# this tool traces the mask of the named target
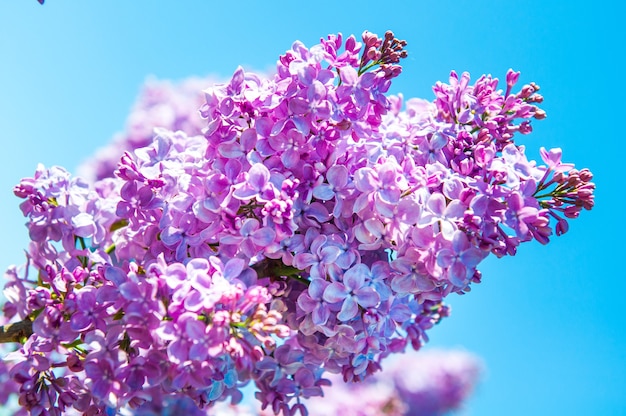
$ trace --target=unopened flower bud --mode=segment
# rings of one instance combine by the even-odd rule
[[[582,168],[579,173],[580,179],[584,182],[589,182],[593,179],[593,175],[589,169],[585,168]]]
[[[565,218],[566,217],[572,219],[578,217],[581,210],[581,207],[577,206],[568,206],[564,211]]]
[[[559,236],[564,234],[568,231],[569,227],[568,222],[564,219],[561,218],[557,223],[556,228],[556,235]]]
[[[521,98],[528,99],[536,90],[530,85],[526,85],[524,86],[523,86],[521,91],[520,91],[519,95]]]
[[[538,120],[545,119],[546,117],[546,113],[544,110],[540,109],[536,109],[534,114],[534,118]]]

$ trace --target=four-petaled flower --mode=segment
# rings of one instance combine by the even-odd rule
[[[454,232],[452,240],[452,249],[445,248],[440,251],[437,256],[437,263],[442,267],[447,269],[448,273],[448,278],[452,283],[458,287],[465,287],[468,281],[472,276],[478,263],[486,256],[482,251],[471,245],[465,233],[458,230]]]
[[[363,308],[375,307],[380,301],[380,297],[373,287],[367,284],[366,279],[369,273],[369,268],[364,264],[360,263],[352,267],[344,273],[341,282],[335,281],[329,284],[324,291],[323,296],[323,300],[330,303],[341,303],[341,309],[337,316],[340,321],[348,321],[355,317],[359,312],[359,306]]]

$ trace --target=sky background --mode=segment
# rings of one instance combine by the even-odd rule
[[[473,80],[486,72],[503,79],[508,67],[522,72],[520,84],[536,81],[541,87],[548,119],[534,123],[534,133],[521,139],[531,157],[537,159],[539,146],[564,148],[564,160],[592,170],[597,188],[595,209],[570,224],[570,232],[547,245],[523,244],[516,257],[501,259],[490,258],[482,264],[483,282],[466,295],[448,297],[454,314],[431,332],[430,347],[461,347],[480,356],[486,365],[483,380],[462,415],[626,415],[626,272],[623,264],[624,198],[618,180],[623,169],[623,146],[624,106],[625,2],[595,1],[403,1],[385,2],[319,1],[311,2],[267,1],[109,1],[49,0],[41,7],[36,0],[0,0],[0,231],[0,268],[22,262],[28,236],[12,188],[23,177],[32,175],[37,164],[60,165],[72,170],[123,128],[129,110],[146,76],[177,80],[193,75],[230,76],[237,66],[271,72],[277,59],[297,38],[310,47],[329,33],[360,34],[366,29],[381,35],[389,28],[408,42],[409,57],[392,90],[408,97],[434,98],[431,87],[437,80],[447,80],[450,70],[471,72]]]

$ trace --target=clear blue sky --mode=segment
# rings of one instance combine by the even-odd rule
[[[12,188],[21,178],[32,174],[37,163],[62,165],[72,170],[120,129],[141,84],[149,74],[172,79],[211,74],[229,76],[238,65],[261,70],[271,69],[277,59],[297,38],[310,46],[329,33],[359,34],[365,29],[381,34],[388,28],[409,42],[409,57],[393,89],[409,97],[434,98],[430,88],[438,79],[446,80],[450,70],[469,71],[475,79],[484,72],[503,77],[509,67],[522,71],[521,83],[535,81],[542,87],[548,119],[535,123],[535,133],[523,139],[531,156],[538,157],[538,147],[563,147],[565,160],[593,170],[597,187],[596,208],[570,224],[570,232],[544,248],[535,243],[521,247],[518,256],[502,260],[490,259],[483,264],[484,281],[464,297],[450,297],[454,315],[431,332],[431,346],[463,347],[483,357],[487,368],[483,382],[466,409],[469,415],[626,415],[626,272],[623,263],[624,195],[617,183],[624,159],[617,142],[623,142],[624,108],[624,2],[613,1],[410,1],[383,2],[319,1],[311,2],[271,1],[111,1],[47,0],[43,7],[34,0],[1,0],[0,5],[0,139],[2,145],[0,175],[0,268],[22,262],[27,236]]]

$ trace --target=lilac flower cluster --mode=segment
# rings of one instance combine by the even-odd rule
[[[389,32],[382,38],[365,31],[361,41],[332,34],[311,49],[298,42],[278,60],[276,74],[271,80],[237,69],[228,83],[208,88],[200,112],[206,123],[201,135],[160,129],[151,144],[121,156],[115,178],[105,178],[90,185],[59,167],[43,168],[15,187],[31,237],[25,269],[8,271],[6,317],[32,321],[33,333],[12,356],[11,378],[19,384],[20,404],[34,414],[57,414],[71,408],[88,415],[186,397],[200,408],[241,400],[241,387],[253,380],[262,408],[286,415],[307,414],[305,399],[322,395],[326,374],[338,374],[346,382],[362,381],[380,369],[381,360],[410,346],[418,350],[428,338],[426,332],[449,312],[442,300],[451,293],[464,293],[482,278],[476,267],[488,254],[513,255],[520,243],[534,239],[546,244],[554,226],[558,235],[568,230],[566,220],[593,206],[591,174],[561,162],[561,150],[541,151],[546,167],[528,160],[513,136],[531,132],[530,119],[545,117],[535,83],[513,92],[519,73],[508,71],[505,92],[498,88],[498,80],[485,75],[470,86],[469,75],[452,73],[448,84],[437,83],[434,103],[387,95],[393,78],[400,75],[405,43]]]
[[[459,409],[464,401],[470,396],[479,378],[481,371],[481,363],[475,356],[460,350],[426,350],[396,355],[386,362],[384,371],[377,373],[363,382],[357,383],[341,383],[336,376],[330,377],[334,387],[325,392],[324,398],[318,397],[307,400],[307,406],[311,415],[364,416],[376,416],[380,415],[395,416],[409,415],[414,416],[434,416],[447,414],[451,411]],[[346,397],[358,398],[358,400],[346,400]]]

